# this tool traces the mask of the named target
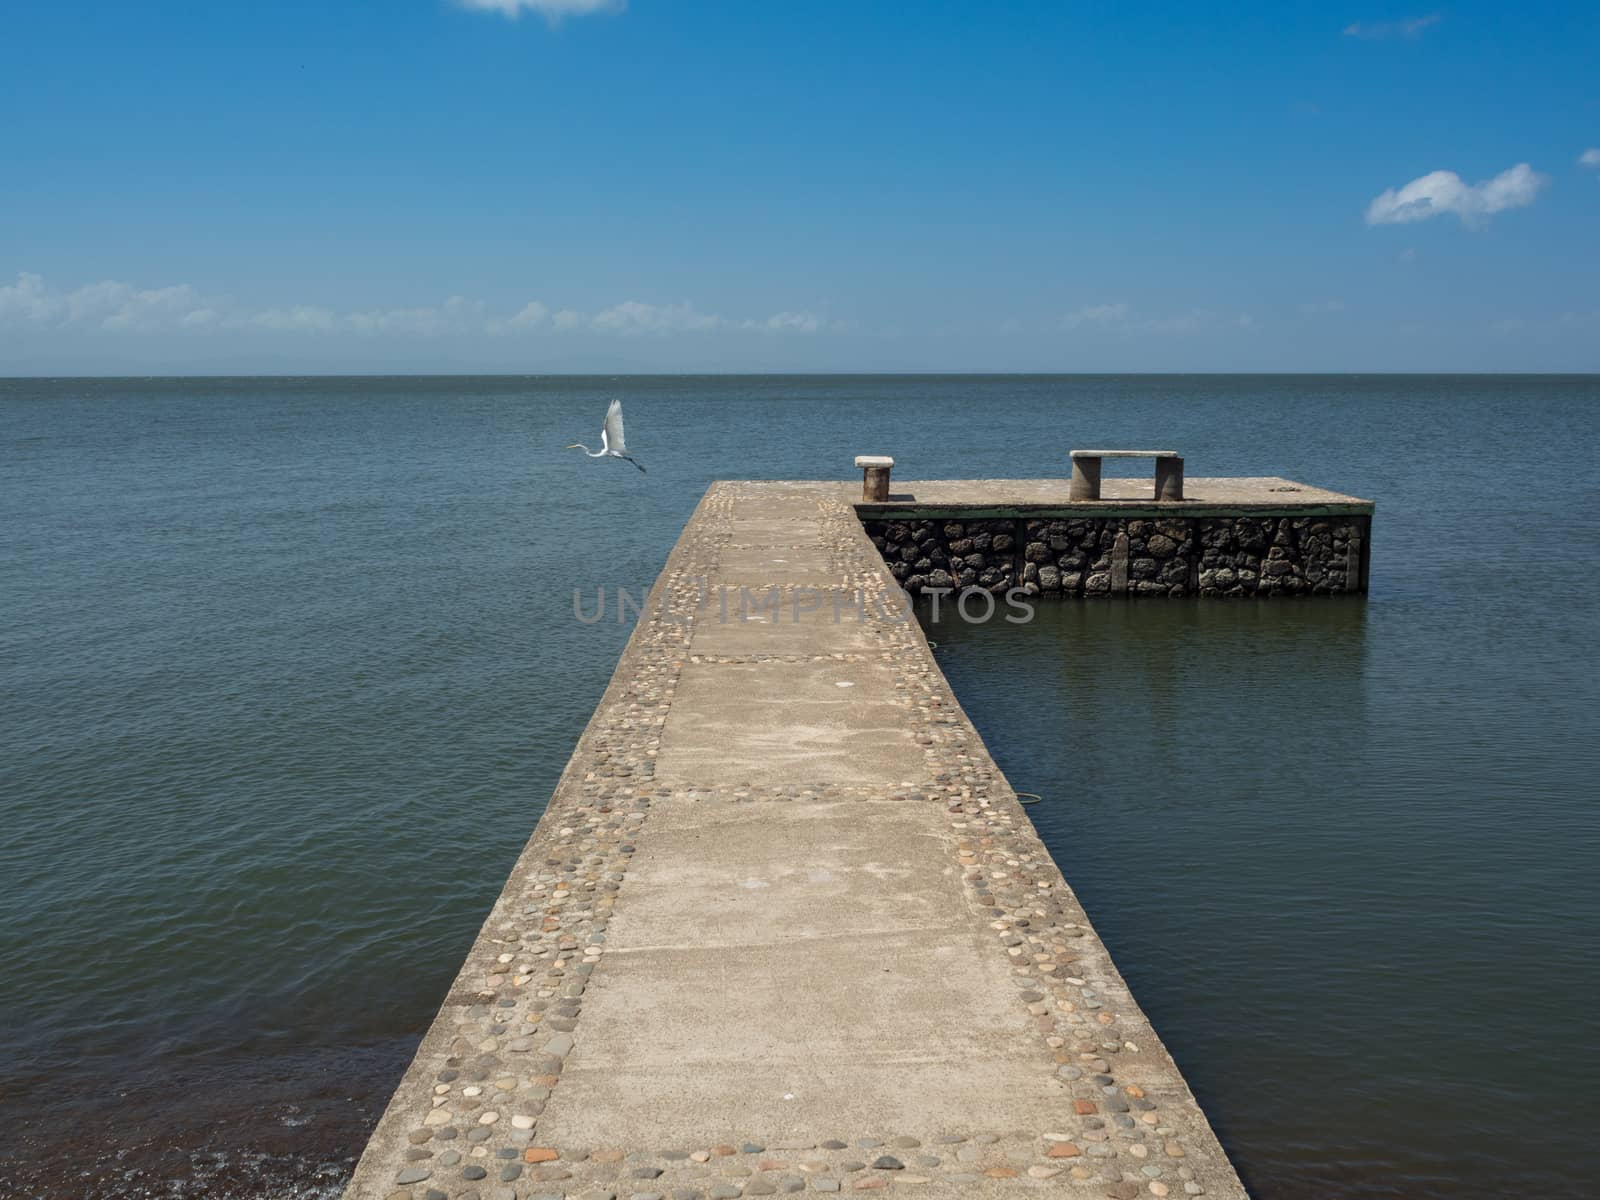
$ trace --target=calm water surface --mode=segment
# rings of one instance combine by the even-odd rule
[[[0,380],[0,1121],[1,1195],[292,1198],[334,1195],[544,804],[629,630],[573,620],[572,589],[648,585],[704,487],[715,477],[845,477],[856,452],[894,453],[902,477],[1061,475],[1071,445],[1174,443],[1194,474],[1280,474],[1377,499],[1372,596],[1363,600],[1058,604],[1026,626],[937,627],[938,657],[1013,784],[1048,797],[1030,812],[1259,1197],[1594,1195],[1592,1081],[1600,1077],[1600,977],[1595,645],[1600,636],[1600,480],[1594,470],[1600,380],[1590,378],[1222,377]],[[631,444],[650,474],[560,448],[593,437],[608,397],[625,398]]]

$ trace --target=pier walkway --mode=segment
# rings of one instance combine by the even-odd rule
[[[711,487],[690,521],[548,806],[357,1167],[348,1200],[719,1199],[804,1192],[910,1191],[938,1196],[1244,1196],[1244,1191],[1197,1105],[946,683],[917,625],[898,608],[894,582],[840,484],[722,483]]]

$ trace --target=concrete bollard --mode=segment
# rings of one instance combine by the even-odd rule
[[[855,465],[863,469],[863,502],[883,502],[888,500],[891,470],[894,464],[894,458],[887,456],[860,455],[855,458]]]

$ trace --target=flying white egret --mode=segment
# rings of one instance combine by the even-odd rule
[[[589,457],[612,457],[629,461],[643,473],[646,469],[626,451],[623,419],[620,399],[615,399],[610,402],[601,432],[602,448],[597,451],[591,451],[588,446],[582,443],[572,444],[565,448],[581,448]]]

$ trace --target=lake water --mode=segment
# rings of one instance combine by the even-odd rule
[[[573,589],[646,587],[711,479],[850,477],[855,453],[892,453],[900,478],[1062,476],[1071,446],[1170,443],[1193,474],[1279,474],[1377,500],[1370,598],[1044,605],[1031,625],[937,626],[937,656],[1013,785],[1047,797],[1029,811],[1259,1198],[1593,1196],[1593,1081],[1600,1077],[1600,903],[1596,643],[1600,635],[1600,380],[1593,377],[962,377],[0,380],[0,1195],[83,1198],[216,1196],[268,1200],[335,1195],[533,825],[629,631],[573,620]],[[594,437],[609,397],[625,399],[630,445],[650,474],[561,448]]]

